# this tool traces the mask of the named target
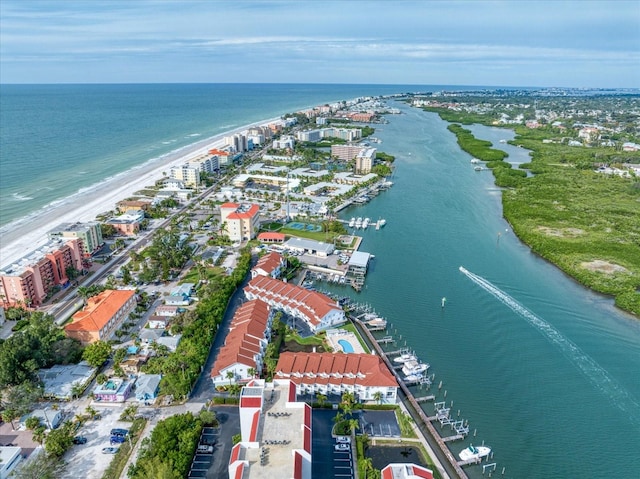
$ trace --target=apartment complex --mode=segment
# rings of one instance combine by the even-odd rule
[[[359,145],[347,144],[341,145],[331,145],[331,156],[343,161],[350,161],[357,157],[361,150],[365,149],[365,147]]]
[[[68,337],[77,339],[85,345],[100,340],[107,341],[135,308],[137,304],[134,291],[128,290],[106,290],[101,293],[88,299],[86,305],[83,309],[72,316],[72,322],[63,327]]]
[[[241,433],[241,442],[233,446],[229,460],[228,477],[232,478],[253,479],[281,478],[294,479],[312,479],[312,409],[307,403],[297,401],[296,386],[289,380],[266,383],[261,380],[254,380],[241,390],[239,405]]]
[[[310,291],[299,286],[290,284],[270,277],[258,275],[250,281],[244,290],[247,299],[261,299],[273,307],[304,321],[311,331],[315,333],[333,326],[342,324],[346,321],[344,312],[337,302],[325,295],[315,291]]]
[[[346,392],[352,393],[360,401],[375,401],[379,393],[382,402],[395,405],[398,397],[397,393],[398,383],[380,357],[370,354],[299,353],[283,352],[279,357],[274,378],[279,379],[288,379],[295,383],[301,393],[310,394],[330,394],[341,395]]]
[[[284,257],[278,253],[274,252],[270,252],[259,259],[256,265],[252,268],[251,273],[252,278],[259,276],[266,276],[277,279],[286,266],[286,261]]]
[[[237,241],[250,240],[256,237],[260,224],[259,205],[255,204],[224,203],[220,206],[221,216],[221,223],[229,237],[233,241]]]
[[[370,173],[375,160],[376,154],[376,148],[363,148],[357,155],[355,159],[356,160],[355,169],[356,174],[366,174]]]
[[[245,302],[236,312],[229,327],[229,332],[217,356],[211,371],[211,377],[215,386],[233,382],[246,382],[262,372],[264,355],[271,335],[271,326],[274,312],[265,302],[258,300]]]
[[[83,245],[84,252],[84,256],[88,258],[100,249],[104,243],[101,228],[99,222],[94,222],[82,223],[78,222],[76,223],[67,223],[61,224],[47,234],[50,239],[60,239],[64,240],[76,238],[80,239]]]
[[[7,307],[22,305],[34,307],[40,306],[55,287],[65,285],[69,280],[67,273],[68,269],[82,270],[85,251],[82,240],[78,238],[65,239],[51,239],[44,245],[15,262],[0,270],[0,306]]]
[[[139,232],[141,225],[145,218],[145,214],[143,210],[128,210],[127,213],[108,219],[105,223],[114,227],[120,234],[130,236],[135,235]]]

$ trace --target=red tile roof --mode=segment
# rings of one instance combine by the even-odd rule
[[[87,300],[87,304],[83,309],[72,316],[72,323],[65,325],[65,331],[76,331],[97,332],[101,330],[131,298],[135,296],[135,292],[130,290],[106,290]]]
[[[257,276],[248,283],[244,290],[266,301],[272,301],[283,306],[288,306],[299,311],[307,317],[310,324],[316,327],[325,316],[334,310],[341,310],[340,306],[334,301],[326,295],[278,280],[265,276]]]
[[[285,234],[281,233],[273,232],[264,232],[259,234],[257,238],[258,238],[259,241],[274,241],[283,242],[286,238]]]
[[[259,205],[255,204],[251,204],[247,210],[239,212],[240,211],[235,211],[229,214],[225,219],[249,219],[255,217],[259,212]],[[225,203],[219,208],[224,209],[233,209],[237,210],[241,205],[236,203]]]
[[[379,357],[371,354],[343,354],[321,353],[302,353],[282,352],[276,367],[276,376],[285,377],[298,384],[312,382],[318,384],[351,384],[363,386],[384,387],[397,387],[397,383],[393,375]]]
[[[253,269],[255,270],[260,269],[269,275],[283,264],[284,257],[278,253],[274,252],[270,252],[260,258],[256,264]]]
[[[211,371],[211,377],[218,376],[222,370],[234,364],[238,363],[253,367],[258,367],[254,357],[260,350],[260,341],[265,339],[265,335],[269,318],[270,308],[268,304],[260,300],[253,300],[245,303],[237,309],[229,328],[225,343],[220,350]]]

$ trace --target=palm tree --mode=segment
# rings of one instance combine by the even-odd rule
[[[227,371],[226,374],[226,378],[229,379],[229,384],[230,388],[232,384],[232,379],[236,378],[235,377],[235,372],[233,371]]]
[[[319,392],[316,394],[316,398],[318,403],[322,408],[326,403],[328,398],[327,397],[327,396]]]
[[[256,376],[256,369],[252,367],[251,367],[247,369],[247,372],[250,377],[253,378]]]
[[[382,393],[379,391],[375,391],[373,395],[373,399],[379,404],[381,404],[382,400]]]

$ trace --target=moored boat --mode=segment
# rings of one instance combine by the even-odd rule
[[[424,372],[429,368],[429,364],[421,363],[416,360],[410,360],[406,361],[405,360],[402,370],[405,375],[420,374]]]
[[[351,228],[353,228],[355,224],[356,219],[354,218],[356,217],[352,217],[349,222],[348,225]]]
[[[416,361],[416,357],[412,354],[408,353],[405,353],[393,359],[394,362],[400,364],[404,363],[408,361]]]
[[[358,217],[355,222],[355,228],[357,228],[358,229],[362,227],[362,218],[360,217]]]
[[[462,461],[466,461],[476,459],[480,459],[487,456],[491,453],[491,448],[487,446],[480,446],[476,447],[471,444],[469,446],[459,453],[459,457]]]
[[[368,218],[365,218],[362,224],[362,228],[365,229],[369,226],[370,222],[370,218],[366,217]]]

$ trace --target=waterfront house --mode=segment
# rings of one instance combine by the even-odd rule
[[[282,352],[279,357],[274,378],[281,379],[289,379],[297,385],[300,391],[308,394],[341,395],[346,392],[351,392],[359,401],[372,401],[380,393],[382,402],[389,404],[396,404],[398,397],[397,391],[398,384],[394,376],[379,356],[361,353],[345,354],[319,353],[302,353]]]
[[[261,299],[274,308],[282,310],[290,315],[303,320],[313,333],[342,324],[346,321],[344,312],[338,303],[322,293],[307,290],[307,289],[265,276],[255,276],[244,289],[247,299]]]

